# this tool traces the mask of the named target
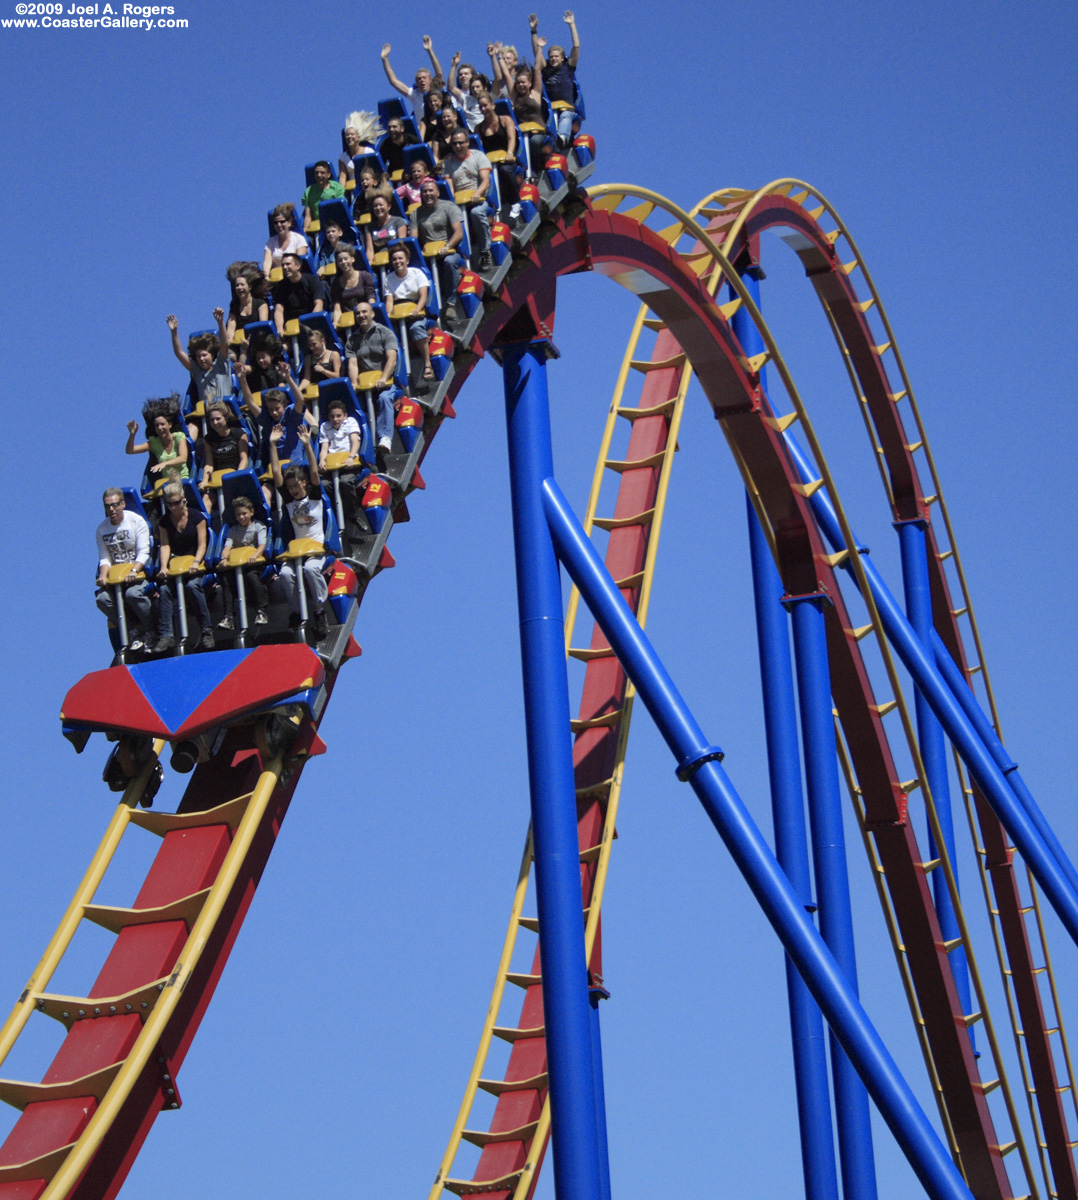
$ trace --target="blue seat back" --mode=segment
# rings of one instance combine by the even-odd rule
[[[407,121],[412,120],[414,126],[414,121],[410,110],[401,96],[395,96],[389,99],[379,101],[377,105],[378,114],[384,127],[392,117],[399,117]]]
[[[349,414],[357,420],[361,431],[360,454],[361,460],[372,466],[375,461],[375,451],[373,434],[365,411],[348,379],[339,379],[322,382],[319,390],[320,408],[323,420],[327,419],[328,406],[331,400],[343,400],[348,408]]]
[[[276,231],[273,225],[273,210],[267,211],[267,221],[269,236],[272,237],[276,235]],[[291,229],[302,235],[303,231],[295,212],[294,210],[292,218]]]
[[[342,240],[349,243],[355,243],[358,236],[356,228],[353,223],[350,209],[346,201],[342,197],[329,200],[324,200],[319,203],[318,210],[319,220],[323,231],[328,223],[337,223],[343,230]]]
[[[374,169],[381,175],[386,174],[386,165],[378,151],[374,151],[355,156],[352,160],[357,186],[360,174],[365,168],[370,167]]]
[[[316,180],[314,176],[314,170],[318,161],[323,161],[331,163],[331,182],[335,177],[333,170],[333,160],[330,156],[326,158],[305,165],[305,180],[308,187],[316,186]]]
[[[302,328],[317,330],[323,334],[328,347],[335,350],[343,355],[344,348],[333,325],[329,313],[324,311],[304,315],[300,319],[300,324]],[[305,345],[301,347],[304,357],[306,357],[306,349]]]
[[[402,155],[405,177],[410,178],[410,169],[413,163],[418,160],[425,161],[431,174],[435,174],[436,168],[433,152],[429,144],[424,143],[404,147]]]
[[[233,500],[242,495],[250,499],[254,506],[256,518],[271,527],[272,521],[256,471],[250,468],[240,471],[230,472],[223,476],[222,484],[225,506],[225,524],[231,524],[231,505]]]

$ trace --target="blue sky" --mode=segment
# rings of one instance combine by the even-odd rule
[[[1009,747],[1066,845],[1075,845],[1074,430],[1075,12],[1063,3],[847,5],[778,1],[722,11],[676,2],[639,8],[599,3],[576,9],[597,180],[649,185],[687,207],[713,189],[793,175],[814,183],[836,204],[873,269],[919,397],[971,586]],[[423,470],[428,484],[391,543],[399,564],[372,587],[356,630],[365,656],[345,670],[323,729],[330,753],[308,769],[211,1009],[179,1078],[185,1108],[158,1120],[122,1196],[425,1196],[444,1147],[486,1009],[528,817],[500,379],[488,362],[475,373]],[[21,521],[5,523],[3,744],[8,782],[0,847],[0,988],[15,1001],[82,873],[113,805],[99,780],[103,742],[78,759],[59,735],[57,712],[67,687],[108,660],[103,624],[92,603],[93,535],[103,485],[137,478],[123,429],[144,398],[184,385],[163,318],[174,311],[186,335],[228,299],[223,268],[264,244],[266,209],[301,192],[303,163],[336,153],[343,114],[388,95],[377,51],[389,39],[398,75],[414,70],[427,32],[447,65],[454,49],[477,61],[490,37],[526,44],[526,13],[484,3],[358,11],[341,3],[178,1],[187,31],[0,30],[4,223],[20,250],[0,316],[9,426],[20,434],[7,459]],[[800,1179],[781,956],[774,939],[643,714],[638,710],[604,919],[605,973],[614,996],[602,1012],[614,1188],[621,1200],[654,1196],[676,1177],[721,1195],[797,1196]],[[754,814],[770,833],[740,482],[701,397],[695,394],[684,428],[648,628]],[[859,531],[897,588],[896,543],[840,363],[797,261],[777,242],[766,244],[764,305],[801,388]],[[607,280],[581,276],[562,283],[555,336],[564,358],[551,369],[556,459],[561,484],[582,511],[605,412],[636,304]],[[927,1105],[930,1100],[863,859],[849,827],[864,1002]],[[881,1197],[907,1197],[917,1187],[885,1131],[876,1125]],[[132,842],[101,899],[128,903],[149,851]],[[1065,1014],[1074,1020],[1078,961],[1050,917]],[[92,934],[78,943],[57,984],[77,990],[102,953]],[[4,1075],[41,1072],[47,1035],[5,1064]],[[972,911],[980,902],[969,856],[960,868]],[[555,7],[539,13],[553,41],[565,30]]]

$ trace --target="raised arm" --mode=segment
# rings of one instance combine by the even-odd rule
[[[224,321],[224,308],[218,307],[213,310],[213,315],[217,325],[219,340],[219,350],[217,358],[221,361],[228,361],[229,357],[229,336]]]
[[[285,379],[293,398],[293,403],[297,410],[301,415],[305,415],[306,400],[298,385],[290,365],[287,360],[281,359],[281,367],[285,374]]]
[[[578,32],[575,23],[575,18],[572,10],[566,10],[564,16],[565,23],[569,26],[572,42],[572,49],[568,58],[568,64],[575,70],[579,57],[580,44]]]
[[[533,57],[537,69],[541,70],[546,64],[542,49],[546,43],[545,39],[540,38],[538,34],[538,19],[536,14],[532,13],[529,17],[529,25]]]
[[[125,449],[125,453],[133,455],[147,452],[149,449],[149,443],[135,444],[135,438],[138,428],[138,420],[132,420],[127,423],[128,437]]]
[[[503,77],[501,65],[500,43],[487,42],[487,50],[491,65],[491,94],[496,97],[503,88],[508,94],[508,87]]]
[[[311,434],[305,425],[301,425],[297,431],[297,437],[305,449],[308,465],[310,482],[313,487],[320,487],[321,483],[318,460],[314,450]]]
[[[176,357],[186,371],[191,369],[191,361],[189,357],[183,349],[180,342],[178,331],[178,320],[174,315],[170,314],[165,318],[171,333],[172,349]]]
[[[457,85],[458,69],[461,57],[461,51],[456,51],[451,60],[451,67],[449,76],[447,82],[448,89],[453,96],[458,99],[463,99],[463,93],[458,89]]]
[[[270,445],[269,449],[270,467],[275,487],[283,490],[283,476],[278,455],[277,444],[284,435],[283,425],[275,425],[270,434]]]
[[[382,46],[381,53],[381,61],[388,80],[391,86],[398,92],[406,97],[410,96],[410,88],[402,82],[394,73],[389,62],[389,55],[391,50],[391,46],[388,42]]]
[[[423,35],[423,47],[430,59],[433,69],[433,73],[436,78],[444,78],[441,65],[435,53],[430,35]]]
[[[247,374],[246,369],[237,370],[241,393],[247,408],[257,416],[261,411],[261,407],[260,403],[256,401],[248,383]],[[241,360],[240,366],[245,367],[245,363]]]

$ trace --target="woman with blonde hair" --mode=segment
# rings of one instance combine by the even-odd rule
[[[342,154],[339,160],[339,170],[338,181],[344,186],[349,179],[354,179],[353,159],[359,155],[375,152],[377,141],[384,132],[378,117],[369,112],[358,110],[352,112],[346,117],[342,134]]]

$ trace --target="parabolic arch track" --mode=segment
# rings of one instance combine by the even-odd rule
[[[975,1058],[967,1029],[989,1019],[976,969],[977,1012],[963,1013],[928,876],[941,869],[953,886],[953,864],[920,851],[909,815],[909,795],[917,789],[935,823],[912,726],[854,540],[795,386],[741,276],[755,264],[761,232],[778,230],[800,258],[835,331],[897,521],[923,520],[928,534],[934,625],[957,663],[986,675],[952,535],[912,394],[870,276],[837,214],[814,188],[783,179],[761,189],[717,191],[689,214],[644,189],[611,185],[569,194],[545,218],[466,334],[444,401],[425,426],[428,447],[475,363],[499,345],[550,334],[559,277],[587,270],[608,276],[643,300],[604,437],[586,527],[608,530],[607,565],[638,617],[645,613],[677,428],[690,374],[695,374],[726,437],[766,535],[788,596],[827,595],[827,637],[840,752],[873,865],[947,1139],[975,1197],[1015,1196],[1004,1157],[1015,1148],[1028,1181],[1034,1174],[991,1028],[985,1029],[991,1053]],[[140,811],[136,803],[153,764],[129,786],[52,942],[0,1034],[1,1063],[35,1011],[62,1021],[68,1034],[41,1084],[0,1080],[0,1098],[24,1111],[0,1150],[0,1200],[102,1200],[116,1195],[158,1112],[176,1104],[175,1079],[249,905],[308,756],[320,752],[316,714],[305,719],[296,742],[283,752],[253,723],[236,724],[212,760],[197,767],[175,814]],[[536,925],[521,915],[530,859],[526,848],[492,1003],[461,1110],[431,1192],[525,1199],[535,1188],[549,1132],[540,976],[510,973],[516,931]],[[1036,981],[1045,968],[1004,830],[975,786],[967,784],[1013,1009],[1022,1029],[1020,1053],[1041,1164],[1051,1195],[1075,1196],[1076,1178],[1053,1034],[1060,1025]],[[597,628],[589,646],[568,649],[587,664],[580,714],[573,723],[583,892],[593,981],[601,984],[600,911],[632,701],[624,673]],[[131,909],[94,905],[94,894],[127,827],[133,823],[161,836],[162,846]],[[97,980],[82,998],[48,993],[49,981],[81,920],[94,920],[118,935]],[[816,494],[827,496],[839,517],[846,545],[829,548],[811,511]],[[598,476],[607,469],[621,474],[614,515],[597,517]],[[516,1026],[495,1025],[506,982],[523,988],[524,1004]],[[482,1078],[487,1051],[495,1035],[513,1044],[502,1079]],[[487,1130],[466,1128],[479,1087],[498,1097]],[[875,695],[862,648],[873,644],[890,679],[891,695]],[[451,1168],[462,1138],[482,1148],[471,1179],[456,1178]],[[791,408],[780,414],[761,383],[766,362],[778,373]],[[807,479],[791,454],[789,439],[801,430],[815,466]],[[625,459],[607,458],[617,419],[632,422]],[[626,377],[633,367],[645,378],[635,407],[619,404]],[[747,354],[734,330],[747,317],[766,350]],[[902,780],[889,739],[903,739],[916,776]],[[635,358],[644,329],[656,332],[649,358]],[[892,383],[884,357],[890,353],[902,385]],[[859,270],[867,294],[859,297],[851,278]]]

